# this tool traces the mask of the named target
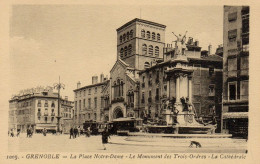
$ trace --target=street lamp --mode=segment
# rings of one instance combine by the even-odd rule
[[[61,120],[60,111],[60,91],[61,87],[63,89],[65,89],[65,85],[61,83],[60,82],[60,75],[59,78],[59,83],[55,83],[54,85],[54,89],[55,87],[58,91],[58,113],[57,120],[57,124],[58,128],[57,126],[57,132],[60,132],[60,118]]]

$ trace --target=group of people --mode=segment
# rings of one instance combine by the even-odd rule
[[[8,136],[13,137],[15,137],[15,130],[14,129],[10,129],[12,130],[8,131]],[[16,137],[19,137],[20,133],[20,130],[18,129],[17,128]]]
[[[110,133],[107,127],[106,126],[104,130],[101,134],[102,138],[102,142],[104,150],[106,150],[106,146],[105,146],[108,142],[108,138],[110,138]],[[77,138],[77,136],[79,137],[80,135],[81,133],[82,135],[80,127],[76,128],[78,127],[71,127],[70,130],[70,140],[71,138],[73,139]],[[86,130],[86,137],[90,137],[91,131],[90,127],[89,126]]]
[[[78,136],[79,138],[80,134],[83,134],[83,130],[79,127],[81,126],[77,127],[79,128],[75,127],[73,128],[72,126],[70,129],[70,139],[73,138],[74,139]]]

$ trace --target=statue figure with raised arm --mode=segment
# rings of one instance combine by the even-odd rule
[[[178,36],[174,34],[176,33],[172,32],[176,37],[177,38],[176,41],[172,41],[175,42],[175,54],[178,55],[185,55],[184,52],[186,51],[184,51],[186,47],[185,42],[186,42],[186,38],[187,30],[185,34],[183,37],[180,33],[179,36]]]

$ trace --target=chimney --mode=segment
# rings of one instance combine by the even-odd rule
[[[77,89],[81,87],[81,85],[80,80],[77,84]]]
[[[197,40],[195,40],[195,46],[199,46],[199,41]]]
[[[104,74],[102,72],[100,75],[100,81],[101,83],[104,82]]]
[[[92,76],[92,84],[97,84],[98,82],[98,76]]]
[[[208,47],[208,55],[211,55],[212,53],[212,47],[211,43]]]
[[[106,78],[105,76],[104,81],[108,80],[108,75],[106,75]]]

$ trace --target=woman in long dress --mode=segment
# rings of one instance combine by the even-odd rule
[[[104,149],[105,150],[106,150],[106,146],[104,145],[108,143],[108,136],[110,139],[110,135],[107,129],[107,126],[102,133],[102,142]]]

